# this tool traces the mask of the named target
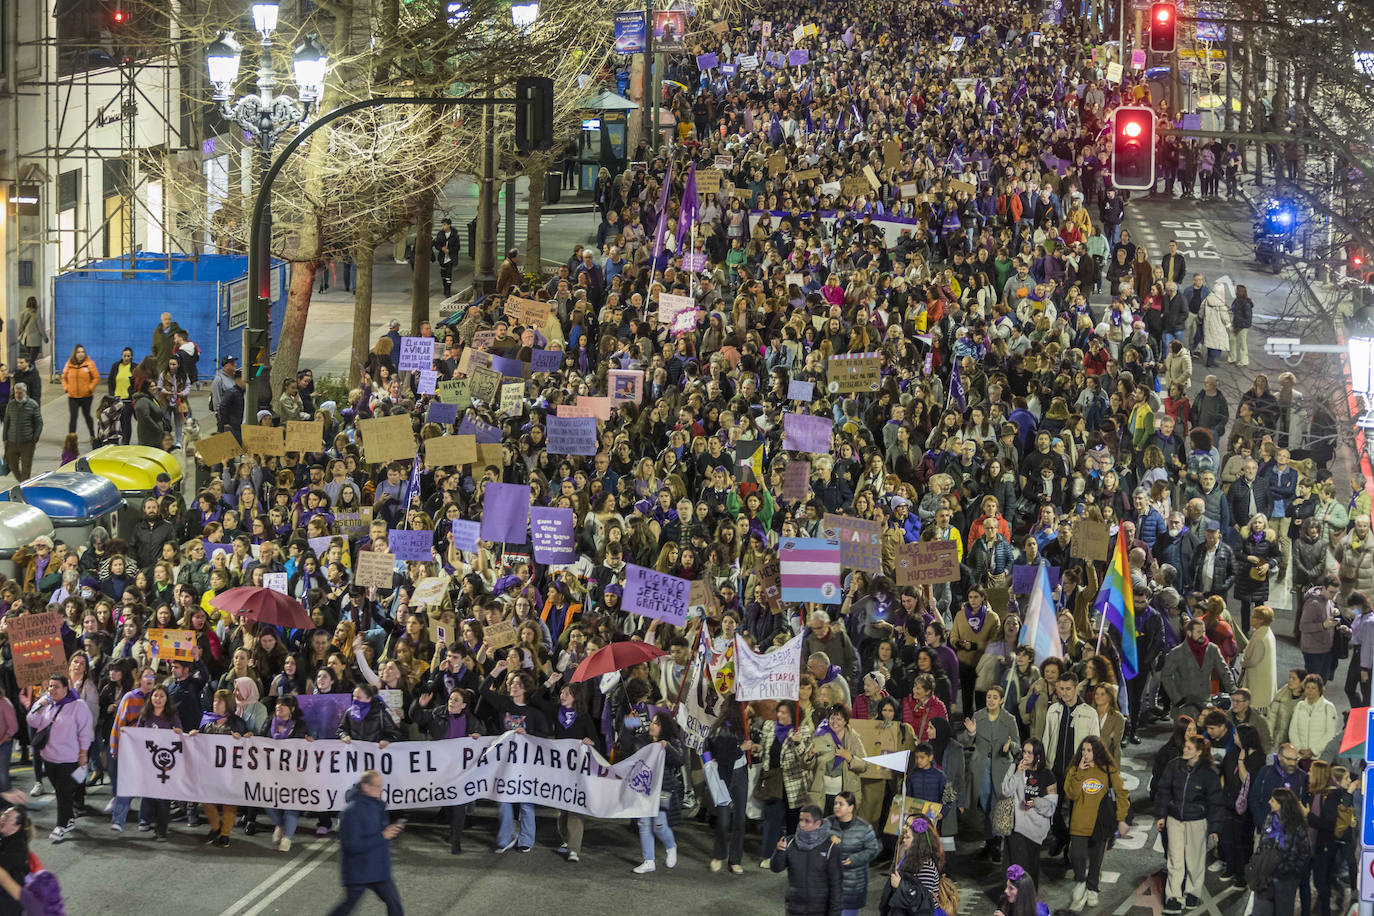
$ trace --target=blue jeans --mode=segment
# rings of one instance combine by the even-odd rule
[[[518,846],[533,846],[535,841],[535,820],[534,805],[521,802],[519,806],[519,823]],[[497,845],[504,846],[511,841],[514,827],[516,804],[503,802],[499,806],[499,821]]]
[[[675,849],[675,839],[671,829],[668,825],[666,811],[660,810],[653,819],[645,818],[638,818],[637,822],[643,859],[647,861],[655,858],[655,848],[654,839],[657,838],[663,845],[666,850]]]
[[[283,838],[290,839],[294,834],[299,820],[300,812],[292,809],[270,809],[264,809],[274,827],[281,828]]]
[[[1172,341],[1177,340],[1183,343],[1183,330],[1176,331],[1164,331],[1162,338],[1163,346],[1162,351],[1165,356],[1170,352],[1169,348]]]

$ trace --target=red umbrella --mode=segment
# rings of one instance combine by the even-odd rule
[[[300,603],[293,598],[271,589],[261,587],[241,586],[226,591],[212,598],[210,604],[222,610],[264,624],[288,628],[312,629],[315,625]]]
[[[646,663],[667,653],[650,644],[640,641],[621,641],[615,642],[594,652],[580,663],[571,679],[572,682],[581,682],[642,663]]]

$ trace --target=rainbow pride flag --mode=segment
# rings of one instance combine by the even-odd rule
[[[1119,528],[1116,543],[1100,590],[1094,606],[1121,635],[1121,653],[1123,674],[1128,679],[1136,678],[1138,671],[1138,658],[1136,642],[1136,629],[1127,545],[1123,529]]]

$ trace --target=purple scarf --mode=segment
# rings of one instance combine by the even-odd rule
[[[559,707],[558,712],[558,720],[561,727],[565,730],[571,727],[576,720],[578,714],[575,708]]]
[[[371,708],[371,701],[362,701],[352,700],[348,709],[348,715],[354,721],[359,722],[363,720]]]
[[[467,717],[466,711],[457,715],[451,715],[449,719],[446,732],[445,737],[450,739],[455,738],[466,737],[469,730],[466,723]]]
[[[289,737],[293,730],[295,723],[293,719],[289,719],[284,721],[275,716],[271,719],[270,728],[270,738],[280,740]]]
[[[980,632],[986,621],[988,605],[984,602],[975,612],[965,605],[965,614],[971,630],[975,633]]]

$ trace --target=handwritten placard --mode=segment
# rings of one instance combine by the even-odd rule
[[[286,452],[294,452],[302,454],[321,451],[322,447],[323,420],[304,421],[288,420],[285,427],[284,447]]]
[[[147,638],[154,655],[160,661],[195,661],[196,639],[194,631],[188,629],[150,628],[147,632]]]
[[[425,441],[425,465],[429,468],[452,466],[459,467],[475,462],[477,457],[475,436],[458,434],[430,438]]]
[[[899,586],[932,584],[956,581],[960,578],[957,542],[940,540],[901,544],[897,552],[897,577]]]
[[[513,624],[507,621],[503,621],[484,627],[483,638],[484,644],[489,651],[508,647],[515,644],[516,634]]]
[[[194,446],[197,457],[204,465],[211,466],[227,462],[236,457],[247,454],[232,432],[226,431],[195,441]]]
[[[881,385],[882,355],[875,353],[861,353],[835,356],[827,360],[827,390],[832,394],[872,394],[877,392]]]
[[[524,403],[523,405],[524,383],[518,381],[502,384],[500,392],[500,414],[509,417],[518,417],[523,413]]]
[[[465,409],[471,404],[470,386],[472,381],[467,378],[440,381],[436,387],[437,398],[443,403],[452,405],[458,409]]]
[[[438,378],[438,370],[426,369],[418,371],[417,380],[417,393],[423,395],[431,395],[436,393]]]
[[[825,538],[839,540],[841,547],[841,561],[843,566],[876,575],[882,574],[882,543],[883,523],[877,521],[843,516],[828,513],[823,516],[822,531]]]
[[[562,350],[548,349],[533,349],[531,353],[530,367],[532,372],[556,372],[561,366],[564,354]]]
[[[506,315],[516,325],[525,326],[542,327],[549,315],[549,303],[522,297],[509,297],[506,304]]]
[[[789,381],[788,394],[788,399],[804,402],[810,402],[814,396],[814,383],[810,381],[798,380],[794,379]]]
[[[554,416],[546,418],[547,450],[549,454],[593,456],[597,453],[597,420],[593,417],[571,417]]]
[[[811,463],[806,460],[793,459],[788,461],[784,471],[783,498],[788,501],[796,502],[805,500],[809,490],[809,483],[811,471]]]
[[[1083,559],[1095,562],[1103,562],[1107,560],[1112,543],[1106,523],[1086,518],[1079,518],[1074,526],[1071,541],[1071,557],[1075,559]]]
[[[502,378],[501,373],[490,368],[483,367],[474,369],[471,378],[470,392],[472,399],[486,405],[494,405],[498,397]]]
[[[433,368],[435,339],[431,337],[402,337],[397,366],[399,372],[427,370]]]
[[[360,420],[358,424],[363,440],[364,455],[369,463],[378,463],[413,458],[415,453],[415,443],[410,416],[404,414]]]
[[[354,583],[360,586],[367,587],[390,588],[393,583],[395,558],[393,554],[374,551],[360,551],[355,568]]]
[[[626,581],[623,599],[626,611],[679,626],[685,625],[690,589],[690,581],[631,564],[626,564]]]
[[[388,534],[388,545],[394,557],[403,561],[426,562],[433,560],[433,532],[429,530],[392,529]]]
[[[240,430],[243,440],[245,450],[251,454],[261,456],[281,456],[285,454],[284,430],[280,427],[253,425],[243,425]]]
[[[21,688],[44,684],[48,677],[54,674],[66,674],[67,660],[61,633],[62,619],[58,611],[48,611],[37,614],[13,614],[6,617],[6,629],[11,650],[16,682]]]

